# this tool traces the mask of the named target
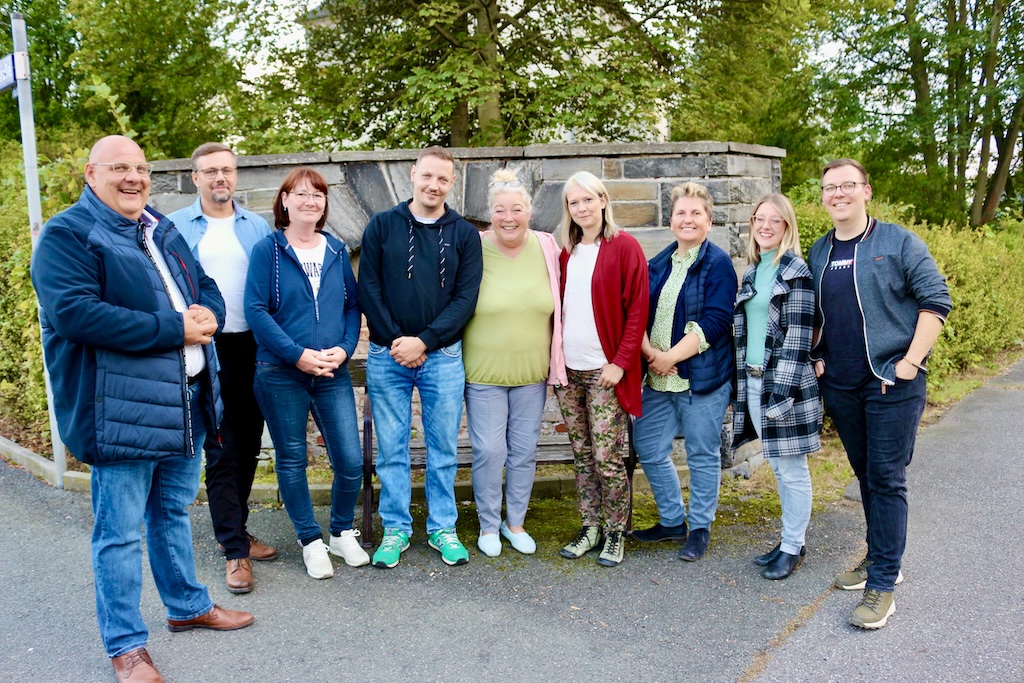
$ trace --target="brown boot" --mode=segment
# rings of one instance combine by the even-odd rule
[[[139,648],[111,659],[118,681],[129,681],[133,683],[163,683],[164,679],[155,667],[145,648]]]
[[[228,591],[235,594],[239,594],[251,592],[254,586],[252,571],[252,564],[250,558],[240,558],[236,559],[229,559],[226,563],[226,586]]]
[[[247,534],[250,541],[249,554],[250,558],[257,561],[270,561],[276,559],[278,555],[277,549],[269,545],[261,543],[257,538],[250,534]]]
[[[241,611],[229,610],[215,605],[209,612],[189,620],[174,620],[168,619],[168,629],[172,632],[178,632],[201,628],[222,631],[235,630],[243,628],[253,623],[254,618],[252,614]]]

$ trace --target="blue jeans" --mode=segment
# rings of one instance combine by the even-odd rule
[[[661,392],[644,385],[642,399],[642,416],[635,421],[633,433],[635,450],[654,494],[662,526],[677,526],[687,521],[687,513],[683,503],[678,475],[671,459],[673,440],[681,431],[685,439],[686,457],[690,475],[689,529],[708,529],[715,518],[721,478],[721,429],[730,394],[730,385],[726,383],[718,389],[706,394],[694,394],[690,392]]]
[[[768,457],[768,460],[776,478],[782,513],[782,537],[780,545],[781,550],[795,556],[805,544],[805,533],[811,516],[813,497],[807,454],[797,456]],[[748,375],[746,379],[748,413],[758,437],[761,438],[761,398],[763,378],[755,378]]]
[[[522,526],[526,516],[534,482],[536,467],[536,455],[548,385],[542,381],[535,384],[512,387],[467,383],[465,392],[468,429],[473,451],[472,480],[481,533],[498,533],[501,520],[502,494],[502,471],[505,471],[505,497],[508,526]]]
[[[822,380],[820,388],[825,407],[832,418],[859,482],[867,529],[868,558],[870,562],[866,588],[892,592],[905,549],[908,512],[906,478],[906,468],[911,462],[918,427],[926,403],[926,385],[924,373],[920,373],[913,381],[898,380],[882,393],[879,381],[873,381],[855,390],[836,390]]]
[[[255,392],[275,446],[277,477],[280,494],[300,542],[305,545],[322,537],[322,531],[315,518],[308,485],[306,428],[310,411],[323,437],[330,463],[334,472],[331,503],[330,532],[336,535],[353,527],[354,511],[361,487],[362,463],[352,381],[346,364],[333,371],[334,377],[315,377],[294,367],[259,362],[256,369]]]
[[[198,454],[202,441],[200,428],[194,435],[195,453],[190,457],[178,457],[152,461],[131,461],[93,466],[91,472],[91,499],[93,510],[92,558],[99,629],[107,654],[114,657],[147,645],[148,633],[140,611],[142,584],[142,527],[145,523],[149,561],[155,583],[170,619],[188,620],[209,612],[214,606],[206,587],[197,580],[194,561],[192,529],[188,508],[197,498],[202,461]],[[200,383],[192,388],[193,424],[203,424],[198,399]]]
[[[458,516],[454,492],[454,485],[457,466],[457,447],[465,383],[465,373],[462,360],[462,345],[460,341],[427,354],[427,360],[417,368],[405,368],[392,358],[387,347],[371,343],[367,363],[367,382],[371,400],[378,447],[376,471],[381,487],[378,509],[384,529],[398,529],[408,534],[412,533],[409,441],[411,432],[412,391],[415,386],[419,393],[427,452],[425,490],[428,508],[427,533],[454,527]]]

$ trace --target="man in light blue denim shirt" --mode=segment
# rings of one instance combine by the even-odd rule
[[[223,330],[215,336],[224,407],[220,439],[209,435],[205,442],[207,491],[215,534],[226,556],[226,588],[233,593],[248,593],[254,588],[251,560],[271,560],[277,557],[277,550],[261,543],[247,532],[248,502],[262,440],[264,420],[253,393],[256,344],[244,314],[243,301],[249,258],[255,244],[270,235],[270,227],[262,217],[241,207],[234,199],[237,177],[237,160],[233,151],[222,143],[210,142],[199,146],[192,155],[192,179],[200,195],[192,205],[169,215],[206,272],[215,280],[225,299],[226,321]]]

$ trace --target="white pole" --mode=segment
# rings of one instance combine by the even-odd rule
[[[19,103],[25,174],[32,247],[36,246],[42,226],[42,214],[38,173],[37,154],[26,27],[23,15],[15,11],[11,16],[11,22],[15,64],[16,92]],[[66,471],[66,451],[58,431],[53,405],[53,397],[49,374],[44,360],[44,373],[52,447],[56,473],[56,486],[64,489],[64,475]]]

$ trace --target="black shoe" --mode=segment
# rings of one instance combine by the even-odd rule
[[[688,539],[680,551],[679,556],[681,560],[692,562],[700,559],[705,553],[709,544],[710,538],[709,529],[693,529],[690,533]]]
[[[781,550],[774,561],[765,567],[761,574],[764,578],[772,580],[779,580],[784,579],[791,575],[794,570],[802,562],[803,554],[789,554]]]
[[[685,541],[687,538],[687,525],[685,522],[677,526],[667,527],[660,524],[660,522],[649,528],[631,532],[630,537],[637,541],[646,543],[655,542],[666,540],[672,540]]]
[[[753,563],[759,566],[766,566],[774,562],[781,550],[781,544],[777,544],[772,550],[767,553],[754,557]],[[801,546],[800,555],[805,556],[806,552],[805,546]]]

